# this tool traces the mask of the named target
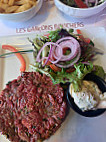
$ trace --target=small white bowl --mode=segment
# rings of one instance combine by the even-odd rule
[[[25,11],[17,13],[3,14],[1,12],[0,17],[0,19],[3,20],[17,22],[23,22],[28,20],[35,16],[35,15],[40,9],[42,5],[43,1],[44,0],[38,0],[36,4],[36,5],[29,9]]]
[[[77,8],[69,6],[63,3],[59,0],[54,0],[56,6],[59,10],[63,12],[67,15],[78,18],[84,18],[92,16],[98,13],[103,10],[106,6],[106,1],[103,3],[99,5],[93,7],[87,8]]]

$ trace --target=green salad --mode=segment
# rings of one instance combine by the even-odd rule
[[[61,83],[65,84],[65,83],[69,82],[73,83],[74,88],[77,92],[79,90],[83,79],[86,75],[87,74],[92,72],[97,75],[105,79],[105,73],[102,67],[97,65],[93,65],[93,62],[95,59],[96,54],[101,54],[101,52],[97,49],[96,49],[92,40],[84,37],[79,29],[75,30],[78,32],[76,34],[73,29],[68,30],[64,29],[61,28],[54,31],[51,31],[46,35],[41,36],[39,35],[32,41],[29,40],[32,44],[34,47],[34,51],[33,53],[35,60],[34,66],[30,64],[30,67],[34,69],[34,71],[36,71],[45,74],[51,78],[54,84],[58,84]]]
[[[106,1],[106,0],[60,0],[60,1],[69,6],[79,8],[87,8],[96,6],[101,4]]]

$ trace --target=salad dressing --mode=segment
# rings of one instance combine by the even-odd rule
[[[98,87],[97,84],[91,81],[89,81],[83,80],[82,85],[81,91],[77,92],[75,92],[72,83],[70,86],[69,91],[74,100],[75,104],[83,111],[94,109],[96,109],[98,105],[101,106],[99,105],[104,103],[101,103],[101,100],[103,100],[105,96],[105,94],[102,94],[102,93]]]

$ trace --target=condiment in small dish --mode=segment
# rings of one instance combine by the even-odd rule
[[[76,95],[74,95],[72,88],[70,92],[70,87],[72,87],[72,85],[69,84],[69,86],[67,90],[67,98],[69,103],[71,107],[75,112],[79,113],[81,115],[85,116],[85,117],[95,117],[100,115],[106,111],[106,98],[105,98],[105,94],[102,94],[103,93],[106,92],[106,82],[104,80],[97,76],[91,73],[87,74],[84,79],[85,81],[84,82],[87,83],[87,80],[89,82],[87,85],[90,85],[90,87],[86,88],[87,87],[85,84],[86,87],[82,87],[84,90],[79,93],[79,92],[76,93]],[[91,90],[93,90],[90,88],[92,85],[95,85],[95,88],[93,89],[94,92],[93,93],[91,93]],[[84,91],[89,90],[89,92],[86,93],[86,94],[84,94],[85,92]],[[98,92],[97,95],[94,94],[95,93],[95,90]],[[98,94],[100,94],[100,98]],[[96,83],[97,85],[95,85]],[[84,93],[82,93],[83,91]],[[82,96],[84,94],[84,96]],[[92,94],[94,94],[93,96]],[[91,83],[91,84],[88,84]],[[104,98],[103,98],[104,95]],[[94,82],[92,83],[92,82]],[[95,88],[97,88],[95,89]],[[86,89],[85,88],[86,88]],[[100,90],[99,90],[100,89]],[[90,92],[90,93],[89,92]],[[78,96],[78,97],[77,97]]]

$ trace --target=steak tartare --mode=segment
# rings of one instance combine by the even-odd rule
[[[66,114],[66,104],[63,91],[59,84],[53,85],[53,84],[50,78],[45,75],[42,75],[37,72],[23,72],[21,76],[14,80],[9,82],[6,84],[6,88],[1,92],[0,97],[0,130],[4,136],[5,134],[9,140],[13,142],[35,142],[49,138],[60,126]]]

